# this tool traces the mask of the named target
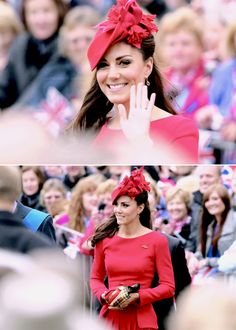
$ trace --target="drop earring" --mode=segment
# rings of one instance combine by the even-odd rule
[[[150,82],[149,82],[148,78],[145,78],[145,83],[148,88],[150,86]]]

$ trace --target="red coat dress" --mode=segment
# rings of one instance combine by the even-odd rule
[[[151,121],[150,126],[150,135],[154,144],[155,149],[157,152],[156,157],[157,161],[159,160],[163,163],[190,163],[194,164],[198,163],[198,144],[199,132],[193,119],[178,115],[173,115],[160,119]],[[110,129],[106,123],[101,129],[94,142],[94,147],[98,148],[102,148],[111,153],[116,157],[116,149],[121,145],[125,145],[127,141],[121,129]],[[146,162],[145,155],[144,159],[140,159],[141,163]],[[139,147],[137,143],[137,151]]]
[[[100,301],[102,293],[107,290],[104,284],[104,276],[108,276],[109,289],[114,289],[121,285],[132,285],[139,282],[141,286],[139,291],[140,301],[130,306],[123,310],[109,310],[107,304],[103,305],[100,315],[106,319],[115,329],[122,330],[155,329],[158,328],[156,315],[151,304],[155,301],[174,296],[174,278],[169,249],[167,240],[165,236],[158,232],[153,231],[143,235],[133,238],[123,238],[116,235],[110,238],[106,238],[96,244],[95,253],[91,274],[90,283],[92,291]],[[151,286],[155,270],[158,274],[159,280],[159,285],[153,289]]]

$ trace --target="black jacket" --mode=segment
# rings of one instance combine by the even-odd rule
[[[196,252],[199,243],[200,233],[200,229],[201,219],[203,207],[203,195],[199,190],[193,193],[193,200],[191,206],[190,205],[191,211],[191,222],[190,235],[186,245],[186,249],[193,252]]]
[[[191,277],[188,270],[185,256],[185,252],[183,247],[180,241],[176,238],[172,236],[165,234],[166,238],[167,236],[170,251],[175,281],[175,298],[177,298],[180,292],[185,288],[191,283]],[[172,298],[167,298],[169,299],[164,299],[160,301],[153,303],[153,306],[157,316],[158,320],[158,330],[166,330],[165,323],[166,319],[169,313],[172,309],[174,305],[174,302]],[[153,285],[155,287],[158,283],[158,278],[156,273],[155,275]]]
[[[35,249],[46,248],[56,248],[56,244],[51,241],[44,236],[38,233],[35,233],[26,228],[23,224],[17,217],[16,215],[6,211],[0,211],[0,248],[11,250],[16,252],[25,253],[29,252]]]
[[[45,213],[45,219],[39,227],[37,231],[49,237],[51,240],[56,241],[55,229],[54,229],[52,217],[49,214]],[[26,216],[31,210],[31,208],[26,206],[25,206],[18,201],[17,200],[17,205],[16,209],[14,213],[19,220],[22,221],[23,221]]]
[[[0,109],[8,108],[16,102],[23,94],[27,92],[27,89],[34,80],[42,68],[56,52],[57,46],[57,33],[47,40],[41,41],[34,39],[28,32],[24,32],[16,38],[10,51],[8,63],[5,68],[0,74]]]

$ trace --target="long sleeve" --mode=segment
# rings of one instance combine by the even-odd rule
[[[155,250],[155,256],[156,270],[158,274],[159,281],[159,285],[154,288],[139,289],[140,300],[140,306],[147,304],[152,303],[156,301],[174,296],[174,292],[175,288],[173,271],[167,239],[163,236],[164,237],[160,236],[156,245]]]
[[[95,248],[93,265],[92,266],[90,281],[90,286],[92,290],[93,294],[95,294],[100,302],[101,294],[108,289],[106,287],[104,284],[104,279],[106,274],[105,263],[105,258],[103,248],[103,241],[100,241],[96,246]]]

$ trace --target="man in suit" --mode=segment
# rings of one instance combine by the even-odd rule
[[[13,213],[15,202],[21,191],[21,178],[19,169],[17,167],[9,166],[0,166],[0,246],[1,248],[23,253],[27,253],[34,249],[51,248],[55,248],[57,245],[43,235],[38,233],[34,233],[27,228],[17,216],[17,215]]]

